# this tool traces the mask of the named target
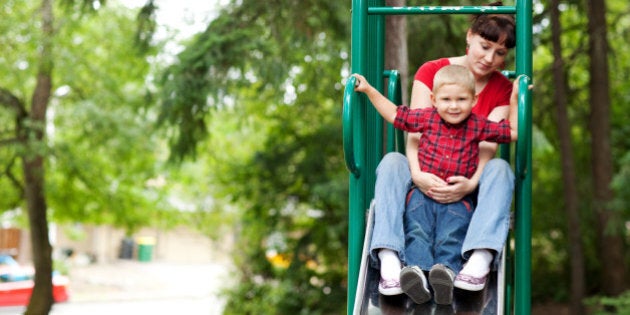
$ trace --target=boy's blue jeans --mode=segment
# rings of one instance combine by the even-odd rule
[[[514,175],[508,163],[501,159],[493,159],[485,165],[480,181],[476,207],[470,222],[462,247],[461,254],[464,259],[468,259],[473,249],[484,248],[495,251],[495,263],[499,261],[500,254],[507,237],[510,221],[510,208],[514,187]],[[376,169],[374,225],[370,247],[370,253],[374,267],[380,268],[378,257],[378,249],[386,248],[396,251],[404,265],[409,265],[408,260],[405,254],[404,216],[406,207],[405,203],[407,193],[412,186],[411,176],[406,156],[399,153],[394,152],[386,154]]]
[[[443,264],[458,274],[463,264],[461,254],[462,245],[473,213],[473,205],[472,198],[468,196],[457,202],[446,204],[439,203],[425,195],[415,187],[410,193],[404,217],[405,249],[406,265],[419,266],[422,270],[429,271],[434,264]]]

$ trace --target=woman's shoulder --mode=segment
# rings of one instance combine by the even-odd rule
[[[426,68],[439,69],[447,65],[451,64],[450,58],[442,58],[438,59],[427,61],[420,66],[420,69]]]
[[[433,78],[436,72],[443,67],[450,64],[449,58],[441,58],[434,60],[428,61],[422,64],[418,69],[415,74],[414,79],[423,83],[432,90]]]

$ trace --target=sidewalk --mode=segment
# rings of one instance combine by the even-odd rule
[[[155,261],[149,262],[142,262],[131,260],[120,260],[109,264],[95,264],[84,266],[74,266],[70,271],[70,300],[74,302],[99,301],[115,301],[172,298],[202,298],[210,296],[217,296],[228,272],[225,266],[214,263],[175,263]]]
[[[70,280],[69,289],[70,298],[68,302],[54,305],[50,315],[107,314],[125,315],[130,314],[187,314],[221,315],[225,302],[219,293],[228,283],[229,269],[221,263],[190,263],[157,261],[143,262],[132,260],[120,260],[107,264],[94,264],[82,266],[72,266],[69,275]],[[0,314],[21,314],[24,308],[20,307],[0,308]]]

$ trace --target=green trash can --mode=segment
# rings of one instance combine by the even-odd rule
[[[137,239],[138,249],[137,256],[139,261],[144,262],[149,262],[152,260],[153,256],[153,251],[155,243],[155,241],[153,237],[142,237]]]

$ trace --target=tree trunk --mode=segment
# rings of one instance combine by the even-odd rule
[[[612,296],[618,295],[624,291],[626,275],[624,261],[622,236],[618,233],[611,233],[608,229],[609,223],[617,220],[616,215],[606,205],[613,199],[613,193],[610,187],[613,174],[613,163],[611,149],[610,112],[608,52],[606,13],[606,0],[588,0],[588,32],[589,36],[590,80],[589,84],[591,113],[590,122],[593,184],[594,200],[594,208],[598,220],[597,224],[599,247],[602,266],[602,287],[605,294]]]
[[[404,15],[389,15],[385,17],[385,57],[384,66],[386,70],[396,70],[399,72],[401,88],[401,99],[403,104],[408,104],[408,69],[409,65],[408,58],[407,35],[407,21]],[[385,0],[385,6],[406,6],[406,0]],[[387,128],[383,128],[383,139],[387,139]],[[383,149],[385,152],[387,140],[385,140]]]
[[[554,102],[556,106],[556,112],[557,130],[560,143],[563,181],[563,194],[567,219],[569,246],[569,253],[571,265],[571,273],[570,314],[581,315],[586,312],[582,303],[585,293],[585,268],[583,246],[581,236],[582,236],[579,211],[579,196],[576,185],[576,178],[574,156],[572,148],[571,125],[568,117],[567,104],[568,87],[566,81],[565,63],[562,54],[559,0],[552,0],[550,14],[554,63],[552,68],[555,87]]]
[[[27,145],[27,150],[23,157],[26,202],[27,204],[35,272],[35,283],[29,304],[25,313],[27,315],[37,315],[48,314],[53,304],[52,285],[52,250],[49,239],[47,215],[47,208],[44,188],[45,184],[44,155],[44,141],[46,121],[46,113],[51,93],[52,85],[51,73],[52,69],[52,47],[53,23],[52,0],[42,0],[42,28],[43,36],[37,80],[32,99],[30,118],[32,123],[22,130],[20,136]]]
[[[385,50],[385,69],[397,69],[400,75],[402,94],[402,100],[403,104],[408,104],[408,95],[407,91],[409,74],[408,70],[409,64],[408,59],[407,36],[407,23],[404,15],[388,15],[386,19]],[[406,6],[406,0],[386,0],[386,6]]]

